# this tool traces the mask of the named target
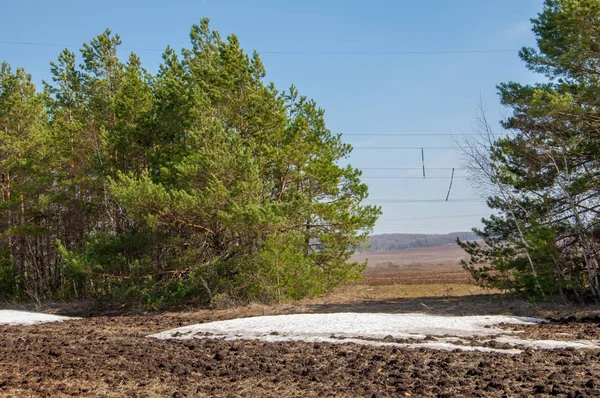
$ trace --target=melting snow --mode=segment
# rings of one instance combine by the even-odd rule
[[[588,341],[584,340],[574,341],[545,340],[526,340],[514,338],[507,336],[500,336],[494,340],[500,343],[507,343],[513,345],[521,345],[534,348],[550,349],[565,348],[574,348],[578,349],[589,348],[593,349],[596,348],[600,348],[599,342],[595,341]]]
[[[468,351],[502,352],[512,354],[522,352],[514,346],[520,345],[538,348],[600,348],[599,342],[580,341],[524,340],[505,335],[515,332],[497,327],[500,323],[509,324],[530,324],[547,322],[541,319],[510,316],[437,316],[422,314],[333,313],[335,314],[301,314],[244,318],[187,326],[148,336],[159,339],[223,338],[228,340],[243,339],[261,340],[269,342],[290,341],[370,344],[371,345],[452,350],[457,349]],[[502,348],[478,346],[490,341],[489,336],[494,336],[495,342],[509,346]],[[463,338],[469,338],[468,345],[461,345]]]
[[[74,319],[69,317],[40,313],[11,310],[0,310],[0,325],[32,325],[51,322],[56,322]]]

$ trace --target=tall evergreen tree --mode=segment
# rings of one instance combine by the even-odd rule
[[[599,192],[600,129],[598,100],[600,71],[600,45],[596,33],[600,27],[600,3],[596,0],[546,0],[543,11],[532,22],[539,49],[525,48],[519,53],[529,69],[543,74],[550,82],[533,85],[523,85],[513,82],[501,84],[499,88],[502,102],[513,110],[512,115],[502,124],[512,134],[496,141],[491,149],[491,161],[495,171],[495,182],[503,186],[505,194],[490,199],[490,204],[505,216],[489,220],[481,234],[486,240],[487,246],[466,245],[476,261],[483,252],[493,264],[478,275],[488,278],[496,272],[504,273],[506,281],[515,276],[534,283],[515,283],[516,287],[534,294],[566,292],[581,296],[586,290],[593,297],[599,297],[598,216],[600,211]],[[524,252],[534,257],[530,267],[521,267]]]
[[[48,215],[51,197],[51,172],[44,167],[50,159],[47,139],[44,129],[42,96],[37,92],[29,74],[19,67],[13,72],[5,62],[0,67],[0,180],[1,185],[0,210],[3,214],[0,240],[2,257],[0,275],[4,278],[12,278],[13,286],[6,290],[19,297],[26,297],[40,300],[57,287],[57,263],[51,254],[54,250],[48,239],[52,221]]]
[[[20,68],[15,74],[4,64],[0,78],[0,120],[2,131],[0,146],[0,168],[3,174],[1,211],[5,213],[1,230],[0,285],[10,297],[101,297],[121,300],[135,298],[151,304],[185,301],[207,302],[218,299],[260,299],[297,298],[320,292],[359,275],[364,265],[347,261],[354,250],[363,245],[381,209],[360,204],[368,195],[357,169],[338,166],[352,149],[326,127],[324,111],[293,88],[284,93],[264,81],[267,72],[257,52],[247,56],[234,34],[223,40],[205,19],[190,29],[191,48],[180,54],[167,47],[156,77],[149,74],[133,52],[125,63],[117,55],[122,40],[108,30],[84,45],[81,51],[82,62],[78,67],[75,54],[65,49],[51,65],[52,78],[40,95]]]

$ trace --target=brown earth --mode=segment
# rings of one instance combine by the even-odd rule
[[[396,268],[366,268],[364,275],[364,280],[360,282],[369,285],[417,284],[436,284],[440,283],[453,284],[470,284],[472,281],[470,274],[462,268],[462,265],[456,264],[443,264],[439,265],[409,265]]]
[[[361,284],[368,285],[423,284],[471,284],[471,277],[461,266],[461,260],[468,258],[466,254],[457,244],[448,244],[448,245],[382,252],[366,253],[358,253],[352,256],[350,260],[362,262],[367,261],[368,265],[365,271],[364,278]]]
[[[600,306],[574,307],[570,305],[547,304],[541,307],[469,285],[462,270],[446,265],[422,266],[421,274],[411,267],[383,271],[379,269],[367,270],[365,281],[344,287],[327,296],[297,303],[272,306],[257,305],[219,310],[199,310],[175,313],[123,315],[119,313],[99,315],[93,308],[85,306],[55,307],[66,314],[85,316],[82,320],[34,326],[0,326],[0,397],[59,397],[63,396],[110,397],[382,397],[412,396],[455,397],[600,396],[600,350],[528,350],[518,355],[362,346],[353,344],[271,343],[252,341],[197,340],[187,341],[158,341],[144,336],[184,325],[240,317],[305,312],[379,312],[392,313],[423,312],[435,314],[510,314],[553,318],[556,322],[518,327],[526,338],[572,340],[579,339],[600,340]]]
[[[459,265],[461,260],[467,258],[465,251],[456,244],[449,244],[439,246],[429,247],[413,248],[402,250],[379,252],[371,252],[357,253],[352,256],[351,260],[363,262],[364,260],[368,260],[368,267],[376,267],[382,265],[412,266],[435,265]]]
[[[0,327],[0,395],[15,397],[41,396],[50,397],[69,396],[210,397],[356,397],[419,396],[457,397],[554,395],[571,397],[582,396],[600,396],[600,350],[529,350],[519,355],[367,347],[350,344],[267,343],[252,341],[195,340],[191,341],[158,341],[143,336],[181,325],[212,320],[202,312],[195,314],[173,314],[142,316],[98,317],[64,323],[25,327]],[[599,338],[598,323],[568,323],[564,325],[540,325],[529,329],[528,336],[553,336],[566,330],[571,334],[585,333],[589,337]]]

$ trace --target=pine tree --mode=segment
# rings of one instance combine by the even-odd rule
[[[48,159],[47,144],[42,122],[43,115],[42,98],[31,81],[31,77],[22,68],[18,68],[13,72],[8,64],[2,63],[0,67],[0,162],[1,184],[0,209],[2,213],[1,239],[2,255],[0,277],[13,277],[14,286],[8,291],[20,298],[27,297],[38,300],[44,298],[54,286],[56,274],[56,263],[51,253],[52,249],[47,240],[48,226],[49,172],[44,166]]]
[[[363,264],[347,262],[353,250],[364,245],[381,209],[360,204],[367,196],[367,186],[360,181],[360,170],[338,165],[352,150],[326,127],[324,111],[293,88],[283,93],[264,81],[267,72],[258,54],[246,55],[236,35],[223,40],[204,19],[190,31],[191,48],[178,54],[168,46],[156,76],[149,75],[133,52],[124,64],[118,57],[120,38],[107,30],[83,46],[78,67],[75,54],[65,49],[51,65],[52,79],[39,95],[22,69],[13,74],[5,64],[0,75],[1,170],[3,174],[1,211],[6,215],[1,226],[0,283],[12,297],[99,297],[121,301],[136,299],[150,305],[187,301],[209,302],[221,299],[294,299],[324,291],[360,274]]]
[[[513,230],[518,227],[525,232],[519,244],[505,232],[496,244],[510,249],[520,246],[536,257],[533,267],[546,275],[537,277],[530,272],[523,271],[532,279],[545,280],[536,287],[526,288],[531,293],[567,291],[580,296],[587,290],[592,297],[598,297],[600,291],[597,224],[600,205],[598,201],[600,147],[598,118],[599,68],[600,49],[596,33],[600,25],[600,2],[593,0],[547,0],[543,11],[532,22],[539,49],[525,48],[519,53],[529,69],[545,75],[549,82],[535,85],[523,85],[512,82],[499,85],[501,102],[512,109],[512,114],[502,125],[512,134],[495,142],[491,151],[498,182],[507,188],[505,197],[491,198],[490,205],[510,217]],[[482,233],[483,237],[492,237],[508,219],[490,219]],[[496,271],[500,269],[495,261],[517,263],[523,251],[507,255],[491,254]],[[479,248],[477,253],[491,249]]]

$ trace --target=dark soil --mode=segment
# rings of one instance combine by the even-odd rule
[[[567,397],[600,396],[600,350],[528,350],[518,355],[370,347],[350,344],[268,343],[253,341],[194,340],[190,341],[160,341],[144,337],[149,334],[188,324],[214,320],[209,311],[196,313],[136,316],[96,317],[75,321],[26,327],[0,326],[0,396],[18,397],[37,396],[55,397],[66,396],[199,397],[379,397],[398,396],[477,397],[562,396]],[[523,328],[527,337],[565,339],[565,334],[598,340],[600,325],[593,320],[585,321],[575,319]]]

